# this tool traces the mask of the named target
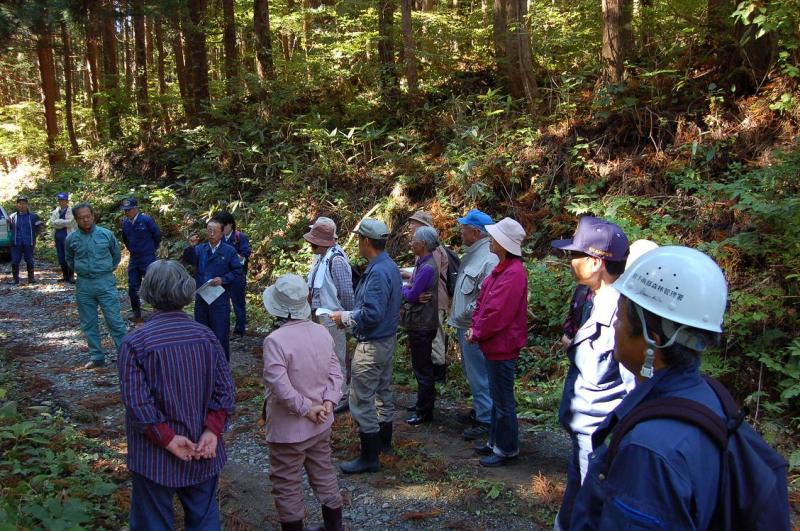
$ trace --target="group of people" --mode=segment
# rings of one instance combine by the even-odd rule
[[[517,360],[528,339],[528,274],[523,262],[525,229],[511,217],[496,222],[476,208],[457,220],[463,248],[456,268],[427,211],[416,212],[409,220],[414,267],[403,273],[386,251],[390,229],[379,219],[365,218],[352,230],[367,268],[358,276],[338,240],[336,223],[328,217],[318,217],[303,236],[314,256],[306,277],[285,273],[262,293],[262,302],[278,327],[263,342],[264,411],[272,488],[282,530],[302,530],[305,511],[301,476],[303,468],[322,506],[323,530],[342,530],[342,499],[331,459],[330,432],[334,415],[349,409],[361,442],[358,456],[339,465],[345,475],[379,471],[381,454],[391,453],[396,409],[391,377],[399,327],[405,329],[417,389],[416,401],[406,422],[414,427],[434,420],[437,382],[446,374],[447,323],[458,339],[462,367],[472,395],[471,409],[459,418],[466,425],[460,436],[472,442],[481,467],[500,467],[516,461],[520,447],[514,385]],[[670,418],[653,418],[633,425],[609,452],[606,440],[636,407],[654,398],[692,399],[726,420],[720,398],[699,373],[700,352],[720,339],[728,291],[722,271],[709,257],[693,249],[639,241],[630,246],[623,229],[608,220],[583,216],[572,238],[551,242],[565,253],[578,284],[572,298],[562,340],[570,363],[558,416],[573,441],[565,492],[554,529],[622,529],[627,528],[708,529],[714,521],[722,472],[720,447],[699,427]],[[96,367],[103,359],[97,334],[97,304],[102,307],[119,352],[118,367],[128,435],[128,462],[133,478],[130,519],[131,529],[173,528],[172,497],[177,493],[184,508],[187,529],[219,529],[216,482],[226,459],[222,436],[234,411],[235,393],[229,365],[230,308],[236,288],[245,286],[244,268],[251,249],[227,213],[207,223],[207,243],[192,235],[182,257],[194,270],[194,279],[179,262],[154,259],[161,236],[152,219],[139,213],[134,199],[125,200],[124,243],[131,252],[130,272],[141,282],[128,282],[131,299],[140,296],[156,310],[151,318],[128,334],[120,317],[113,272],[121,258],[113,233],[95,225],[91,206],[82,202],[71,210],[78,228],[65,238],[65,265],[77,274],[76,300]],[[765,529],[789,529],[786,479],[755,478],[779,507],[762,517]],[[197,288],[224,287],[210,302]],[[194,321],[182,309],[194,300]],[[355,348],[349,352],[347,336],[355,338]]]

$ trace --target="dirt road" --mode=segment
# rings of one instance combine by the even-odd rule
[[[445,400],[437,402],[437,420],[421,427],[411,427],[402,422],[406,411],[398,407],[395,455],[382,457],[383,468],[379,473],[356,476],[340,476],[340,485],[345,498],[345,518],[348,529],[492,529],[515,530],[549,528],[562,492],[569,443],[561,433],[524,430],[520,460],[511,467],[496,469],[480,468],[469,444],[459,437],[461,427],[453,420],[456,405]],[[114,452],[116,471],[124,478],[124,411],[119,397],[115,355],[108,367],[87,372],[80,367],[88,360],[88,350],[79,328],[72,286],[56,282],[60,275],[50,265],[40,262],[37,284],[14,286],[0,283],[0,334],[8,358],[18,363],[26,378],[35,383],[29,400],[60,409],[89,436],[100,440]],[[269,529],[278,526],[267,473],[267,449],[259,419],[262,398],[260,352],[261,337],[251,336],[232,344],[232,366],[237,386],[237,412],[230,432],[224,436],[230,457],[220,480],[220,500],[226,529]],[[348,413],[337,419],[332,436],[335,460],[348,459],[357,451],[357,437]],[[306,481],[307,523],[320,520],[319,507]],[[397,405],[411,404],[411,395],[399,390]],[[0,282],[9,279],[9,264],[1,264]],[[129,309],[126,293],[119,291],[124,317]],[[110,336],[103,340],[108,352],[114,351]]]

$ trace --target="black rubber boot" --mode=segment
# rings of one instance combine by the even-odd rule
[[[303,531],[304,527],[303,526],[303,520],[287,522],[280,522],[281,530],[284,531]]]
[[[8,283],[18,285],[19,283],[19,266],[17,265],[12,265],[12,280],[8,281]]]
[[[65,266],[67,273],[67,277],[66,281],[71,284],[75,284],[75,281],[74,272],[69,266]]]
[[[34,267],[28,264],[27,269],[27,275],[28,283],[31,284],[35,283],[34,274]]]
[[[342,507],[334,509],[327,506],[323,505],[322,510],[324,522],[324,527],[325,531],[343,531],[342,516]]]
[[[60,266],[62,273],[62,282],[67,282],[68,280],[68,268],[65,264]]]
[[[322,504],[322,511],[324,523],[322,526],[309,527],[307,531],[343,531],[344,529],[342,522],[342,508],[333,509]]]
[[[392,444],[393,426],[392,421],[379,423],[380,431],[379,430],[381,444],[380,453],[387,454],[392,454],[393,452]]]
[[[359,435],[361,443],[361,449],[360,454],[356,459],[342,463],[340,467],[343,473],[348,474],[354,474],[379,471],[380,467],[379,455],[381,447],[381,438],[379,432],[371,433],[361,433],[360,431]]]

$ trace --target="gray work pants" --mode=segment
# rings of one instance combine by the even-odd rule
[[[392,369],[393,357],[396,346],[396,334],[390,337],[371,341],[359,342],[356,346],[353,356],[351,367],[351,378],[349,398],[349,404],[351,415],[362,433],[375,433],[379,431],[379,422],[393,421],[394,413],[394,398],[391,386],[392,382]]]

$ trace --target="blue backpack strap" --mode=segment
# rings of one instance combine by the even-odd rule
[[[702,430],[724,451],[727,446],[729,431],[727,424],[721,417],[705,406],[696,401],[679,397],[664,397],[643,402],[628,413],[611,432],[612,439],[609,445],[605,461],[605,473],[607,474],[616,455],[620,444],[625,435],[639,423],[647,420],[667,418],[686,422],[695,426]]]

